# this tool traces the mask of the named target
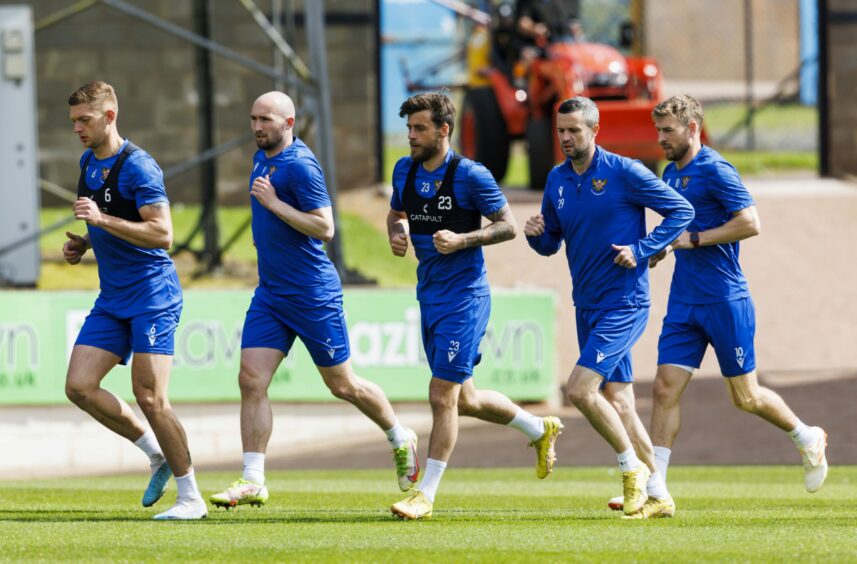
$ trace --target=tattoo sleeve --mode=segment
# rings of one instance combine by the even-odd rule
[[[483,228],[464,235],[466,248],[490,245],[513,239],[516,234],[516,223],[507,204],[503,208],[487,216],[491,223]]]

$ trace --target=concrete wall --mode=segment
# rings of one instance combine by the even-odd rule
[[[829,133],[828,154],[830,174],[838,177],[857,175],[857,105],[857,23],[857,6],[853,0],[828,0],[829,11],[828,42],[828,72],[826,77],[828,89],[828,119]]]
[[[76,184],[81,146],[70,130],[66,100],[70,92],[85,82],[99,78],[113,84],[120,99],[119,132],[152,153],[164,169],[196,154],[198,125],[196,114],[198,98],[195,88],[194,48],[190,44],[106,6],[99,5],[36,33],[38,117],[41,176],[72,189]],[[377,174],[375,147],[376,139],[375,2],[371,0],[324,0],[327,12],[326,39],[331,84],[337,173],[340,189],[373,183]],[[226,141],[247,132],[249,107],[256,96],[273,88],[273,81],[215,55],[213,68],[217,143]],[[273,62],[273,46],[239,2],[216,1],[213,5],[212,39],[265,65]],[[243,201],[254,144],[250,142],[219,159],[218,184],[223,201]],[[193,2],[189,0],[131,0],[132,4],[188,30],[193,30]],[[169,196],[175,201],[197,201],[198,183],[196,173],[190,172],[168,183]],[[302,21],[302,1],[292,1],[299,9],[295,37],[286,38],[306,63],[310,65]],[[31,3],[36,21],[72,4],[67,0],[41,0]],[[256,4],[270,17],[271,0],[256,0]],[[20,4],[20,0],[0,0],[0,4]]]
[[[647,54],[656,58],[662,66],[665,77],[670,80],[743,81],[745,73],[744,17],[744,0],[723,0],[700,2],[677,2],[673,0],[645,0],[645,47]],[[758,81],[778,81],[796,69],[799,63],[799,15],[797,2],[782,0],[752,0],[754,76]]]

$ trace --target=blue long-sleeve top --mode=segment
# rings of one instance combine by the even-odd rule
[[[693,208],[687,201],[639,162],[596,147],[595,155],[588,169],[581,176],[575,172],[569,158],[549,173],[542,202],[545,230],[541,236],[527,238],[530,246],[538,253],[547,256],[556,253],[564,240],[573,286],[572,297],[575,307],[586,309],[610,309],[620,307],[644,307],[650,304],[648,277],[648,259],[662,250],[679,236],[694,218]],[[636,268],[628,269],[613,263],[617,253],[611,244],[630,246],[638,263]],[[650,234],[646,233],[645,208],[650,208],[665,218]]]

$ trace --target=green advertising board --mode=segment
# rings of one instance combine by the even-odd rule
[[[97,295],[91,292],[1,291],[0,296],[0,404],[53,404],[66,402],[63,386],[67,364],[77,333]],[[344,299],[355,372],[381,385],[392,401],[426,400],[430,375],[422,347],[419,309],[412,290],[346,290]],[[492,314],[486,335],[481,344],[482,361],[475,371],[476,386],[499,390],[516,400],[545,400],[555,394],[554,307],[552,294],[497,292],[492,297]],[[184,309],[175,341],[175,354],[169,393],[172,401],[232,401],[240,398],[237,380],[243,319],[251,297],[251,291],[185,291]],[[303,345],[297,342],[274,376],[269,392],[271,399],[294,401],[327,401],[335,399],[324,385]],[[104,381],[104,387],[129,400],[133,400],[128,366],[115,368]]]

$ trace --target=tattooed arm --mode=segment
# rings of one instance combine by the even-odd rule
[[[481,229],[467,233],[457,234],[447,230],[441,230],[435,233],[433,237],[434,247],[442,254],[450,254],[459,250],[472,247],[490,245],[513,239],[516,235],[517,229],[517,224],[507,203],[498,211],[486,216],[492,222]]]
[[[173,232],[169,204],[165,201],[144,205],[138,209],[142,221],[138,222],[130,221],[102,213],[94,201],[88,198],[82,197],[75,202],[73,207],[75,218],[86,222],[90,225],[102,228],[113,235],[139,247],[169,249],[172,244]]]

